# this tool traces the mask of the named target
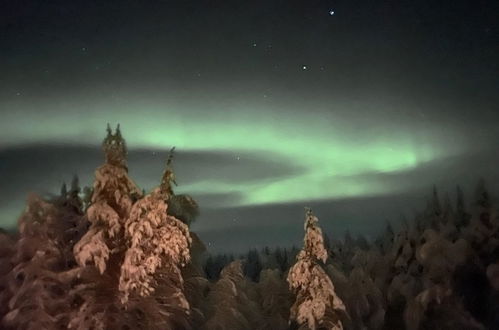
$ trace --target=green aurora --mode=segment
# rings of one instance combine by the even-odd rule
[[[240,194],[241,199],[232,203],[230,207],[377,195],[402,191],[408,187],[383,182],[382,177],[371,176],[366,180],[363,175],[371,173],[388,173],[411,170],[424,163],[461,152],[458,135],[448,129],[443,139],[434,128],[423,121],[411,123],[410,130],[396,122],[390,123],[384,118],[356,118],[344,111],[304,113],[288,106],[285,112],[272,109],[272,104],[241,107],[237,104],[227,104],[218,108],[208,105],[199,105],[193,110],[193,104],[169,104],[165,102],[153,105],[133,101],[124,106],[97,104],[85,109],[70,103],[47,104],[45,110],[40,112],[22,110],[22,116],[17,112],[7,113],[9,125],[4,127],[0,133],[0,138],[4,147],[15,144],[56,143],[99,145],[102,139],[106,121],[115,124],[119,120],[130,149],[166,150],[175,145],[177,150],[194,151],[199,150],[232,152],[237,159],[239,152],[259,152],[271,162],[283,162],[301,170],[299,175],[248,182],[230,182],[223,180],[208,179],[178,186],[177,191],[194,194]],[[26,126],[27,122],[38,124]],[[238,160],[244,163],[244,156]]]

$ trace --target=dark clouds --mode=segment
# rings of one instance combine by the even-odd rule
[[[175,152],[175,161],[178,165],[174,167],[178,173],[177,176],[183,177],[182,182],[186,184],[208,179],[212,179],[220,182],[243,183],[249,183],[269,178],[277,179],[298,174],[303,168],[285,161],[286,159],[272,153],[263,151],[255,152],[244,151],[238,152],[201,150],[195,151],[184,151],[176,149]],[[162,168],[163,164],[158,164],[157,159],[167,159],[168,155],[168,151],[141,151],[133,150],[129,156],[130,164],[138,164],[136,172],[139,176],[143,176],[148,172],[162,172]]]
[[[22,202],[30,191],[36,192],[43,195],[57,193],[63,182],[70,183],[73,175],[79,175],[81,186],[91,186],[93,181],[93,174],[95,169],[102,164],[104,156],[100,148],[82,147],[67,145],[36,145],[0,150],[0,196],[10,196],[0,200],[0,210],[4,210],[13,203],[21,209]],[[235,184],[243,184],[261,180],[276,179],[295,174],[301,169],[279,160],[279,156],[262,153],[240,152],[236,154],[219,151],[187,151],[175,150],[174,166],[178,182],[180,186],[204,180],[210,180]],[[130,174],[139,185],[147,190],[159,184],[169,151],[153,150],[133,150],[128,154]],[[238,193],[201,193],[194,196],[203,207],[212,208],[230,205],[241,198]],[[14,218],[8,219],[12,212],[9,208],[8,214],[3,214],[2,226],[12,226],[15,222]]]

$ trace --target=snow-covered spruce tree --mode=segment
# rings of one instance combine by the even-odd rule
[[[296,263],[290,268],[287,278],[291,291],[297,296],[295,302],[291,308],[290,321],[295,321],[301,326],[300,329],[344,329],[341,320],[342,315],[345,311],[345,307],[340,298],[336,295],[332,281],[325,272],[321,266],[320,262],[325,263],[327,258],[327,252],[324,247],[322,232],[318,224],[318,218],[312,214],[311,209],[306,208],[305,232],[304,245],[303,249],[298,254]]]
[[[62,236],[57,238],[55,241],[62,253],[65,260],[66,267],[73,268],[77,265],[74,257],[73,250],[75,243],[79,241],[86,232],[90,224],[84,214],[84,203],[79,194],[81,190],[79,184],[78,178],[75,174],[72,181],[70,190],[68,192],[64,182],[61,188],[61,192],[59,196],[49,201],[56,206],[59,211],[57,222],[57,225],[61,228],[60,232]]]
[[[108,126],[108,133],[103,143],[107,163],[97,169],[90,204],[85,213],[91,224],[89,230],[75,246],[74,253],[81,270],[79,278],[70,294],[73,308],[68,328],[83,329],[189,329],[189,305],[183,294],[183,281],[180,270],[189,260],[189,248],[191,240],[187,226],[179,220],[168,214],[168,193],[163,184],[145,196],[129,177],[126,162],[126,146],[118,127],[114,135]]]
[[[285,281],[281,278],[281,271],[278,269],[263,269],[259,276],[259,282],[255,285],[259,294],[259,302],[262,309],[262,313],[263,319],[262,324],[257,328],[261,330],[271,329],[276,330],[285,330],[289,328],[288,326],[289,312],[291,305],[291,298],[292,298]]]
[[[70,306],[66,294],[71,288],[71,282],[75,277],[74,269],[70,269],[75,263],[67,246],[70,246],[77,236],[72,230],[79,221],[80,214],[71,208],[66,208],[44,200],[34,194],[28,197],[28,205],[19,220],[19,236],[15,244],[14,252],[10,259],[11,269],[2,279],[7,287],[0,292],[0,301],[7,301],[5,314],[2,319],[1,328],[10,329],[57,329],[66,327],[69,318]]]
[[[108,266],[108,261],[112,254],[117,254],[125,248],[122,240],[124,225],[133,203],[141,196],[141,191],[129,177],[126,162],[127,151],[125,142],[118,127],[114,135],[108,124],[107,135],[102,144],[107,162],[95,171],[95,178],[91,200],[91,204],[86,212],[87,217],[91,224],[89,230],[75,246],[74,252],[78,265],[83,266],[93,263],[102,275]]]
[[[6,232],[0,229],[0,324],[1,326],[1,321],[5,314],[9,312],[8,303],[10,299],[12,293],[8,287],[7,282],[9,278],[13,265],[11,260],[13,255],[15,252],[15,242],[13,238]]]
[[[168,201],[169,214],[189,225],[192,223],[199,214],[199,207],[195,200],[191,196],[184,194],[176,195],[173,190],[171,183],[177,185],[172,167],[173,153],[175,146],[170,151],[170,153],[162,179],[161,184],[163,190]]]
[[[128,243],[128,247],[121,269],[120,284],[119,288],[125,295],[121,298],[124,303],[128,302],[130,294],[135,292],[142,296],[148,296],[155,291],[154,285],[159,281],[153,276],[161,270],[170,277],[164,285],[172,286],[170,296],[178,298],[178,305],[187,311],[189,306],[183,295],[181,286],[182,280],[180,269],[190,260],[189,249],[191,241],[187,225],[172,216],[167,215],[167,205],[164,200],[164,191],[160,188],[156,188],[152,193],[139,200],[132,208],[130,215],[125,224],[125,237]],[[164,276],[160,278],[165,280]]]
[[[177,305],[188,311],[189,306],[182,292],[182,287],[174,284],[183,284],[180,268],[185,266],[190,260],[189,247],[192,242],[187,225],[167,213],[167,205],[165,201],[169,201],[174,194],[169,181],[174,181],[173,172],[169,167],[172,155],[171,153],[166,169],[159,187],[135,203],[125,224],[125,236],[129,243],[121,269],[120,284],[120,289],[124,294],[122,298],[123,303],[128,302],[130,293],[135,291],[141,296],[149,296],[154,290],[153,284],[155,272],[162,268],[170,275],[169,279],[173,283],[164,283],[173,290],[169,296],[178,298]]]
[[[219,280],[211,285],[204,306],[204,314],[206,317],[206,321],[200,329],[207,330],[249,330],[258,329],[262,323],[262,312],[258,300],[258,296],[255,283],[244,277],[241,260],[236,260],[227,265],[221,272]]]
[[[205,320],[205,316],[202,311],[203,295],[208,285],[203,268],[202,261],[206,248],[201,240],[193,231],[189,233],[190,238],[189,251],[190,258],[188,263],[181,270],[181,276],[183,280],[183,292],[189,304],[190,310],[190,320],[193,327],[198,328]],[[162,178],[160,188],[162,192],[161,198],[167,201],[168,207],[167,213],[171,216],[181,221],[188,226],[192,223],[199,214],[199,206],[191,196],[184,194],[176,195],[171,184],[177,185],[174,172],[172,166],[174,146],[170,152]]]

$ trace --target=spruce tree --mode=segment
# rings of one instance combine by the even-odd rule
[[[108,133],[103,142],[106,163],[96,170],[91,200],[85,214],[90,222],[90,228],[74,248],[74,254],[80,270],[76,285],[70,294],[73,304],[69,327],[77,329],[113,329],[130,328],[153,329],[186,329],[190,327],[190,307],[183,293],[183,280],[180,269],[190,260],[189,249],[191,240],[187,226],[179,220],[168,214],[167,193],[161,185],[145,196],[128,175],[126,159],[127,151],[125,142],[118,127],[114,135],[108,126]]]
[[[296,321],[299,325],[306,326],[311,330],[320,329],[343,329],[341,318],[341,313],[345,311],[345,307],[341,299],[336,295],[332,281],[325,272],[321,265],[325,263],[327,259],[327,252],[324,247],[322,232],[318,224],[318,218],[314,216],[311,210],[307,207],[306,212],[304,246],[298,254],[296,263],[291,268],[288,274],[287,279],[290,289],[296,297],[295,302],[291,308],[290,322]]]
[[[199,207],[197,203],[190,195],[184,194],[176,195],[173,190],[172,184],[177,185],[175,176],[172,165],[175,147],[172,147],[166,163],[166,167],[161,182],[161,188],[164,193],[165,200],[168,201],[169,209],[169,214],[175,217],[189,226],[196,218],[199,214]]]
[[[456,224],[458,228],[462,228],[468,225],[470,221],[471,216],[466,210],[465,202],[464,201],[464,194],[459,184],[456,188]]]

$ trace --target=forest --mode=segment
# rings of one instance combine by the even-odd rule
[[[378,238],[371,240],[346,234],[343,239],[330,240],[320,227],[320,220],[304,205],[303,246],[253,249],[242,255],[213,255],[189,226],[200,213],[200,207],[190,195],[174,193],[175,176],[171,166],[172,152],[157,186],[149,193],[139,188],[128,174],[126,144],[119,127],[113,132],[109,126],[102,146],[105,162],[96,169],[93,185],[82,188],[76,176],[69,186],[63,185],[59,197],[43,198],[35,194],[30,195],[15,233],[0,231],[0,329],[200,329],[204,330],[365,329],[499,329],[499,220],[494,203],[483,180],[478,183],[473,197],[466,200],[461,189],[457,187],[455,197],[440,197],[435,186],[429,196],[426,208],[396,231],[389,223]]]

